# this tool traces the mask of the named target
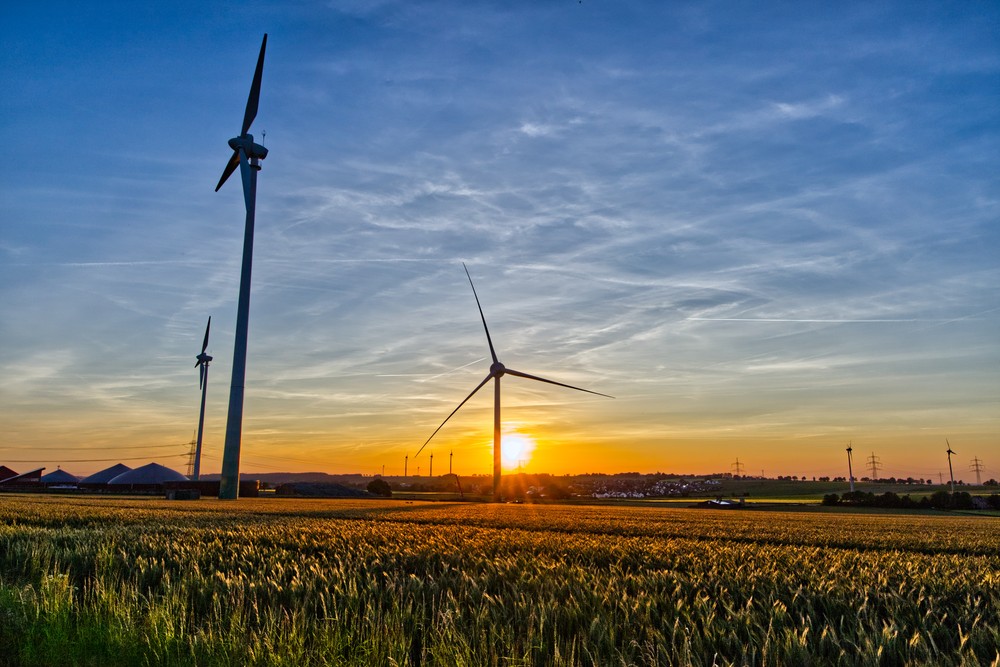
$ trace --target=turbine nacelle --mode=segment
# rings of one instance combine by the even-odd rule
[[[213,357],[203,352],[196,357],[197,361],[196,366],[206,365],[213,360]]]
[[[248,134],[230,139],[228,143],[235,153],[242,150],[248,159],[265,159],[268,153],[267,148],[253,141],[253,135]]]
[[[492,364],[490,368],[490,375],[497,378],[502,377],[506,372],[505,365],[498,361]]]

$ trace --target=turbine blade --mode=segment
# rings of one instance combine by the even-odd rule
[[[246,135],[249,128],[257,114],[260,94],[260,90],[264,57],[267,39],[267,35],[265,32],[263,38],[255,71],[248,99],[242,127],[241,135]]]
[[[234,151],[233,155],[228,162],[220,179],[215,189],[216,193],[218,191],[235,170],[239,164],[239,151]]]
[[[506,368],[504,373],[528,379],[539,381],[564,387],[609,398],[616,398],[612,396],[598,392],[551,380],[507,368]]]
[[[461,407],[492,378],[494,377],[492,371],[445,419],[439,426],[423,444],[414,456],[415,459],[422,451],[434,436]]]
[[[498,358],[495,352],[482,309],[472,279],[464,262],[462,263],[473,291],[485,330],[492,358],[494,363],[498,363]]]
[[[210,316],[207,324],[204,338],[202,348],[202,354],[206,351],[209,340],[209,333],[211,321],[211,316]]]

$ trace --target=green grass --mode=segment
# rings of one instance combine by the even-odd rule
[[[261,499],[234,502],[4,496],[0,505],[0,664],[33,665],[959,665],[1000,664],[1000,524],[990,517],[702,511],[662,507],[609,507]]]

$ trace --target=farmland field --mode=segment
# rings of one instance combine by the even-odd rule
[[[980,517],[694,510],[674,508],[500,505],[372,501],[249,499],[236,502],[0,495],[0,662],[5,664],[186,665],[999,665],[1000,652],[1000,520]]]

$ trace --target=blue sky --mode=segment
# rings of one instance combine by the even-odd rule
[[[244,470],[395,471],[488,371],[488,351],[461,262],[470,266],[501,359],[511,367],[615,395],[615,401],[512,379],[504,380],[505,425],[539,440],[532,466],[545,471],[727,471],[735,459],[768,474],[843,475],[845,445],[880,457],[886,475],[931,477],[946,469],[945,437],[957,452],[956,474],[972,481],[967,462],[979,456],[995,478],[1000,470],[1000,186],[1000,9],[993,3],[886,3],[360,2],[114,3],[100,9],[75,3],[7,3],[0,11],[0,132],[6,148],[0,179],[0,418],[5,425],[0,460],[17,470],[38,464],[87,473],[119,459],[158,460],[179,469],[198,416],[196,356],[208,315],[213,317],[205,471],[221,462],[243,227],[239,180],[213,192],[239,127],[262,33],[269,32],[260,110],[252,132],[271,150],[260,175],[243,452]],[[458,472],[488,473],[491,399],[484,390],[434,439],[439,452],[454,448]]]

